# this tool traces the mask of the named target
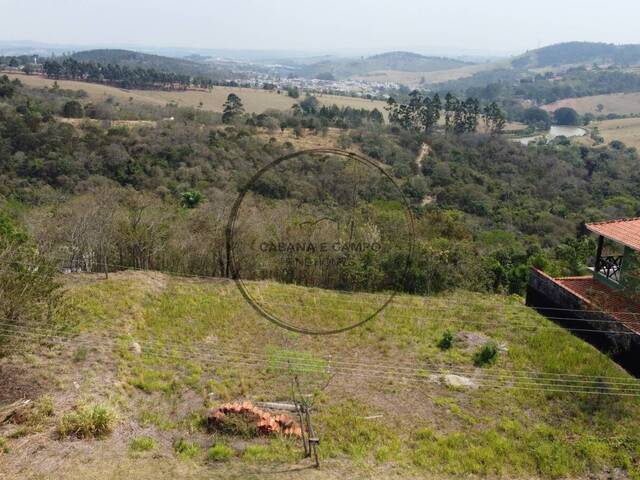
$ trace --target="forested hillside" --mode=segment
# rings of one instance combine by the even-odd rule
[[[80,62],[92,62],[102,64],[109,64],[136,68],[151,69],[163,72],[169,72],[181,75],[195,76],[200,75],[216,76],[221,79],[230,74],[218,67],[197,62],[185,59],[149,54],[129,50],[109,49],[102,49],[100,50],[88,50],[75,53],[70,57]]]
[[[303,75],[312,77],[316,76],[325,77],[329,75],[337,79],[347,78],[354,75],[363,75],[373,72],[388,70],[411,72],[428,72],[458,68],[470,64],[465,62],[449,58],[425,56],[409,52],[398,51],[380,54],[356,60],[352,59],[335,59],[322,61],[306,66],[302,71]]]
[[[512,61],[513,66],[520,68],[531,68],[578,64],[596,63],[601,64],[634,65],[640,63],[640,45],[631,44],[627,45],[620,45],[591,42],[567,42],[552,45],[534,50],[526,53]]]
[[[58,89],[30,90],[4,79],[0,115],[0,144],[2,188],[5,210],[25,224],[41,247],[69,264],[87,257],[82,253],[100,250],[109,263],[214,275],[225,274],[223,231],[230,201],[253,170],[282,155],[296,150],[295,142],[277,140],[288,129],[299,139],[335,139],[338,146],[356,149],[386,165],[410,200],[417,218],[420,251],[407,290],[422,293],[460,287],[481,290],[523,292],[528,264],[534,264],[553,273],[576,274],[582,272],[593,247],[579,226],[585,221],[635,215],[639,213],[637,152],[619,143],[591,148],[561,140],[542,146],[524,147],[495,135],[443,132],[438,129],[423,132],[382,124],[382,116],[359,110],[319,107],[310,96],[295,111],[248,115],[236,111],[224,119],[218,114],[174,107],[156,108],[110,102],[90,104],[73,92]],[[313,191],[302,183],[295,186],[286,176],[266,177],[254,194],[276,200],[276,208],[285,208],[296,199],[293,191]],[[71,124],[58,120],[62,115],[99,116],[106,110],[109,118],[175,118],[150,125],[109,126],[93,120]],[[83,238],[68,237],[80,224],[87,228],[109,229],[108,244],[97,246],[89,233]],[[389,222],[401,212],[384,203],[382,194],[376,206]],[[376,269],[393,269],[396,251],[377,259]],[[430,153],[416,161],[419,152],[426,143]],[[138,238],[140,225],[146,225],[144,238]]]

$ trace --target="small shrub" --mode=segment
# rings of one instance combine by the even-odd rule
[[[141,436],[131,440],[129,447],[131,451],[138,452],[148,451],[154,449],[157,442],[153,438],[146,436]]]
[[[498,354],[498,350],[497,345],[493,342],[489,342],[484,345],[475,353],[474,358],[474,364],[476,367],[480,367],[494,364],[497,359]]]
[[[66,413],[62,418],[58,427],[58,432],[61,437],[67,437],[74,436],[80,438],[100,438],[111,432],[115,419],[115,415],[110,408],[104,405],[96,404],[88,404],[80,407],[73,411]]]
[[[4,437],[0,436],[0,453],[7,453],[9,452],[8,443],[6,439]]]
[[[192,442],[189,442],[181,438],[174,442],[174,449],[177,454],[183,459],[192,459],[200,453],[200,447],[196,444]]]
[[[208,460],[213,461],[226,461],[230,459],[234,454],[234,450],[230,447],[226,445],[222,444],[216,444],[210,448],[207,452],[207,456]]]
[[[438,347],[442,350],[446,350],[450,349],[453,345],[454,338],[453,334],[449,331],[448,330],[443,333],[443,334],[441,338],[438,343]]]

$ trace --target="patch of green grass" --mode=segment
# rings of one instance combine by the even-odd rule
[[[200,454],[201,450],[199,445],[195,443],[187,441],[181,438],[174,442],[173,448],[176,453],[180,458],[185,460],[189,459],[193,459]]]
[[[272,439],[266,444],[262,444],[250,445],[246,447],[242,454],[243,461],[252,462],[276,463],[293,462],[299,460],[302,454],[302,448],[300,444],[293,439],[282,437],[277,437]]]
[[[108,406],[99,404],[86,404],[79,407],[74,410],[63,415],[58,425],[58,432],[61,437],[67,437],[74,436],[80,438],[102,438],[111,432],[116,419],[115,413]]]
[[[156,445],[156,441],[152,438],[147,436],[142,436],[134,438],[130,441],[129,445],[129,449],[134,452],[141,452],[148,451],[154,449]]]
[[[176,378],[174,372],[161,369],[161,367],[150,368],[146,367],[135,367],[132,372],[133,376],[129,381],[131,385],[147,393],[158,392],[163,392],[169,394],[176,393],[180,388],[180,383]]]
[[[9,451],[8,442],[6,438],[2,436],[0,436],[0,453],[8,453]]]
[[[317,419],[320,423],[322,442],[321,455],[326,458],[345,455],[355,460],[361,460],[365,459],[378,449],[385,448],[379,455],[389,458],[397,457],[402,448],[402,444],[396,430],[390,427],[387,422],[366,419],[365,417],[371,413],[364,404],[351,400],[331,407],[324,413],[319,414]]]
[[[150,410],[146,408],[139,414],[139,421],[142,426],[147,426],[152,425],[156,426],[159,430],[164,431],[174,430],[178,426],[177,422],[172,419],[167,415],[159,412]]]
[[[208,449],[207,454],[207,459],[210,461],[220,462],[227,461],[232,458],[235,452],[232,448],[224,444],[219,444],[215,445]]]

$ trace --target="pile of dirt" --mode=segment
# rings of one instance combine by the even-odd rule
[[[279,433],[294,436],[300,438],[302,435],[302,429],[286,414],[278,414],[274,415],[259,408],[248,402],[230,403],[224,404],[218,408],[211,411],[207,418],[207,426],[210,431],[228,431],[230,426],[236,427],[241,424],[255,429],[256,434],[269,435]]]

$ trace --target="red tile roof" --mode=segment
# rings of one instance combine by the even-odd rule
[[[586,224],[586,226],[590,231],[636,250],[640,250],[640,218],[632,218],[628,219],[622,219]]]
[[[588,307],[594,310],[599,310],[606,313],[611,317],[617,320],[636,333],[640,334],[640,305],[629,300],[619,292],[614,290],[590,276],[584,277],[567,277],[554,279],[554,281],[581,299]]]

